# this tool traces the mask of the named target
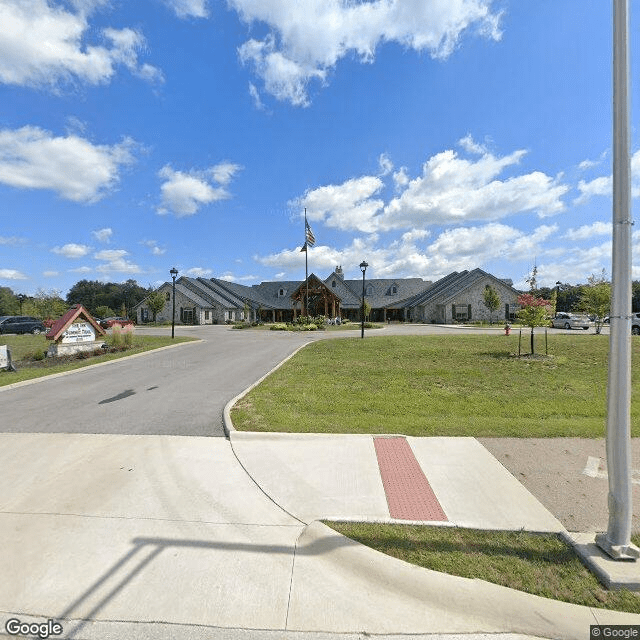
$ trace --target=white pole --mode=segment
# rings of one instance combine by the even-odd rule
[[[612,259],[612,306],[611,310],[607,402],[607,420],[606,445],[609,491],[608,497],[609,519],[607,532],[596,537],[597,545],[615,560],[634,560],[640,556],[640,550],[631,543],[632,501],[630,439],[631,366],[631,246],[629,124],[629,55],[627,43],[628,25],[628,0],[613,0],[614,45],[613,60],[613,236]]]

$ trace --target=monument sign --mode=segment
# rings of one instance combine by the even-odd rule
[[[82,351],[93,351],[100,348],[104,345],[104,341],[99,339],[104,336],[106,332],[102,328],[82,305],[76,305],[71,308],[59,319],[53,325],[45,337],[53,342],[48,348],[47,355],[53,357],[72,354]]]

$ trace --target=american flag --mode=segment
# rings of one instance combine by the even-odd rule
[[[305,246],[312,247],[315,243],[315,237],[306,219],[305,220]]]

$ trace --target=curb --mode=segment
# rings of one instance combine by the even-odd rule
[[[270,375],[278,369],[305,347],[312,343],[308,342],[295,349],[292,353],[243,391],[230,400],[225,406],[223,412],[223,426],[226,438],[229,439],[231,432],[236,432],[231,419],[230,411],[234,404],[235,404]]]

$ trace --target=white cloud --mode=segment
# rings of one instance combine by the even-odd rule
[[[214,270],[200,267],[193,267],[186,270],[186,274],[192,277],[198,278],[199,277],[205,277],[212,276]]]
[[[103,228],[103,229],[92,231],[92,235],[100,242],[107,243],[110,239],[113,234],[113,230],[110,228]]]
[[[21,238],[14,236],[7,237],[5,236],[0,236],[0,245],[16,245],[22,243],[23,241]]]
[[[165,180],[161,187],[161,203],[157,210],[159,214],[165,214],[171,212],[177,217],[183,217],[195,214],[201,206],[231,197],[228,191],[224,188],[242,167],[229,162],[224,162],[203,171],[192,170],[188,173],[173,170],[168,164],[162,168],[158,175]],[[211,180],[215,181],[219,186],[212,186]]]
[[[75,259],[83,257],[88,254],[92,247],[85,245],[73,243],[69,243],[59,247],[53,247],[52,252],[70,259]]]
[[[23,280],[27,279],[27,276],[20,272],[16,270],[12,269],[8,269],[0,269],[0,279],[11,280]]]
[[[424,163],[421,175],[411,180],[404,167],[391,175],[397,195],[387,202],[377,197],[385,186],[381,176],[365,176],[348,180],[342,184],[322,186],[308,191],[301,197],[288,204],[297,207],[307,207],[309,220],[319,220],[328,226],[344,230],[370,232],[398,229],[421,229],[429,226],[476,221],[494,221],[517,213],[534,212],[543,217],[558,213],[565,208],[561,198],[570,188],[539,171],[499,179],[502,173],[518,164],[526,152],[521,149],[501,158],[485,151],[468,136],[464,145],[483,155],[473,160],[461,158],[451,149],[432,156]],[[383,154],[384,163],[389,169],[392,165],[391,160]]]
[[[95,271],[106,274],[115,272],[133,274],[142,272],[139,266],[128,261],[125,257],[130,254],[125,250],[121,249],[115,249],[111,250],[103,250],[94,254],[94,258],[105,262],[97,267]]]
[[[265,106],[261,99],[260,94],[257,88],[253,83],[249,83],[249,93],[254,102],[254,106],[259,110],[265,110]]]
[[[165,4],[174,11],[179,18],[188,18],[192,17],[199,18],[206,18],[208,15],[208,4],[207,0],[165,0]]]
[[[132,153],[135,143],[127,138],[117,145],[95,145],[83,138],[73,135],[58,138],[49,132],[36,127],[27,126],[17,130],[0,130],[0,182],[16,188],[29,189],[51,189],[66,199],[78,202],[95,202],[115,187],[119,179],[119,172],[123,166],[131,164],[134,160]]]
[[[612,224],[599,221],[597,221],[589,225],[584,225],[574,229],[569,229],[565,234],[566,238],[573,241],[580,240],[586,240],[598,236],[606,235],[611,237],[612,233]]]
[[[98,260],[102,260],[111,261],[120,260],[129,253],[125,250],[120,249],[118,250],[114,249],[112,250],[103,250],[98,252],[94,254],[94,258]]]
[[[568,190],[567,186],[538,171],[499,180],[498,176],[508,168],[519,163],[526,151],[519,150],[503,157],[497,157],[487,152],[474,161],[461,158],[452,150],[447,150],[431,157],[423,166],[422,175],[409,181],[400,195],[389,202],[378,222],[380,228],[420,227],[435,224],[443,224],[459,221],[497,220],[516,213],[535,211],[542,217],[558,213],[565,208],[561,198]]]
[[[140,243],[142,244],[150,249],[152,255],[157,256],[162,255],[166,253],[166,249],[163,249],[157,246],[157,241],[153,240],[145,240]]]
[[[108,82],[114,74],[116,65],[122,64],[136,74],[150,77],[150,64],[142,71],[138,63],[138,52],[144,44],[144,36],[130,28],[118,29],[108,28],[99,33],[89,25],[88,18],[93,10],[105,2],[76,2],[76,12],[68,11],[60,4],[54,4],[45,0],[3,0],[0,5],[0,82],[15,85],[55,88],[61,84],[78,81],[94,85]],[[87,43],[87,37],[97,33],[108,45]]]
[[[575,199],[574,204],[578,205],[583,203],[595,196],[605,196],[611,198],[613,190],[613,180],[612,175],[598,177],[589,181],[580,180],[578,186],[580,193],[579,197]],[[632,197],[640,197],[640,149],[632,155],[630,161]]]
[[[356,230],[373,233],[376,229],[375,215],[381,211],[385,203],[381,200],[371,198],[383,188],[384,184],[380,178],[375,176],[365,176],[360,178],[351,179],[339,185],[329,185],[308,191],[299,200],[288,203],[294,207],[306,207],[309,221],[322,220],[327,226],[334,227],[344,230]]]
[[[502,36],[499,29],[500,13],[492,11],[492,0],[434,0],[428,3],[423,0],[373,0],[369,2],[353,2],[346,0],[306,0],[303,4],[286,0],[227,0],[246,22],[263,22],[272,31],[262,40],[251,39],[240,47],[239,54],[242,61],[251,65],[264,82],[266,91],[278,99],[288,101],[295,105],[305,106],[309,103],[307,88],[311,80],[325,81],[328,74],[342,58],[353,54],[363,62],[373,62],[377,47],[386,42],[395,42],[419,52],[427,51],[435,58],[444,59],[452,53],[464,32],[474,29],[484,36],[497,40]]]
[[[237,276],[228,271],[223,274],[219,276],[219,279],[231,282],[235,282],[256,283],[259,281],[258,277],[254,275]]]
[[[376,234],[354,239],[350,245],[339,249],[321,245],[313,248],[310,254],[316,273],[330,272],[337,264],[342,264],[347,272],[352,264],[354,269],[364,258],[369,264],[371,277],[421,277],[428,280],[435,280],[449,273],[478,267],[498,259],[507,264],[529,259],[531,255],[540,255],[544,253],[544,244],[547,239],[557,233],[557,225],[542,225],[530,232],[524,232],[513,227],[498,223],[490,223],[482,226],[448,229],[439,234],[430,244],[421,244],[430,235],[424,230],[415,230],[405,233],[397,240],[390,242],[384,241]],[[262,265],[281,269],[287,273],[297,274],[304,271],[304,255],[298,247],[265,256],[255,256],[254,259]]]
[[[380,168],[380,174],[378,175],[384,176],[388,175],[392,171],[394,167],[393,163],[389,157],[386,153],[381,153],[378,159],[378,163]]]
[[[43,277],[47,278],[52,277],[56,277],[60,275],[61,274],[57,271],[47,270],[42,273]]]

